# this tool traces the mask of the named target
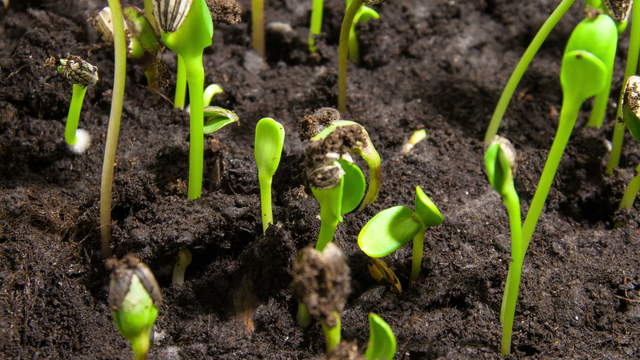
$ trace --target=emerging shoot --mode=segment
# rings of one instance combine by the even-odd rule
[[[258,171],[258,176],[260,187],[261,210],[263,233],[265,233],[269,225],[273,223],[271,192],[272,179],[278,167],[284,143],[285,131],[282,125],[276,121],[270,118],[263,118],[257,124],[256,128],[254,154]]]
[[[439,225],[444,221],[444,217],[436,206],[424,192],[421,187],[416,186],[415,211],[405,206],[397,206],[385,209],[380,212],[367,222],[358,235],[358,244],[362,251],[370,257],[379,258],[389,255],[413,240],[411,281],[416,281],[420,274],[423,254],[424,236],[427,228]]]
[[[396,353],[396,341],[395,336],[391,328],[381,317],[374,313],[369,313],[368,320],[369,318],[370,335],[365,356],[366,360],[392,360]]]
[[[622,106],[626,125],[633,137],[638,141],[640,141],[640,77],[634,75],[629,78],[625,87],[625,94]],[[632,179],[628,185],[619,206],[620,209],[631,209],[639,191],[640,191],[640,165],[638,165],[636,169],[636,174]]]
[[[180,285],[184,284],[186,268],[191,264],[192,260],[192,254],[188,249],[184,248],[179,251],[177,255],[177,259],[173,269],[172,278],[172,283],[175,285]]]
[[[420,142],[426,139],[428,135],[425,129],[421,129],[413,132],[407,142],[403,144],[402,151],[404,153],[408,153]]]
[[[151,341],[151,337],[154,325],[162,299],[159,287],[150,269],[136,258],[128,254],[122,261],[111,259],[107,262],[107,267],[112,270],[109,292],[109,306],[112,311],[115,325],[121,335],[130,341],[135,360],[146,360]]]
[[[265,41],[264,18],[264,0],[252,0],[252,43],[253,47],[260,56],[264,58],[265,56]]]
[[[362,5],[356,14],[353,23],[349,32],[349,60],[356,64],[360,64],[360,55],[358,39],[356,31],[356,26],[360,23],[364,23],[372,19],[378,20],[380,16],[378,12],[366,5]],[[352,0],[346,0],[346,4],[347,8],[348,8]]]
[[[82,129],[78,129],[78,125],[83,101],[88,86],[95,85],[99,79],[97,67],[76,56],[71,56],[68,58],[59,60],[60,64],[56,70],[65,77],[68,81],[72,83],[72,96],[65,127],[65,140],[71,150],[77,154],[81,154],[85,152],[90,145],[91,139],[89,133]]]

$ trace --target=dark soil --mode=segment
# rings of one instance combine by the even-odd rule
[[[297,122],[320,107],[335,105],[337,41],[344,0],[327,0],[325,35],[317,55],[309,56],[306,46],[309,1],[267,0],[266,21],[289,23],[294,32],[268,32],[268,63],[260,64],[250,49],[250,0],[242,0],[242,23],[216,26],[214,46],[206,52],[207,82],[218,82],[227,92],[213,101],[238,113],[242,123],[220,131],[206,153],[205,189],[201,200],[187,200],[188,117],[157,95],[147,91],[141,67],[129,64],[124,114],[119,147],[113,207],[113,249],[118,258],[133,252],[151,267],[158,279],[164,296],[150,359],[307,359],[322,355],[324,345],[318,323],[305,331],[294,323],[296,303],[289,288],[291,260],[297,250],[315,241],[319,226],[317,204],[306,188],[301,166],[305,144],[299,140]],[[360,27],[362,64],[350,67],[349,108],[344,117],[363,123],[384,160],[384,180],[379,199],[363,212],[347,215],[334,240],[347,254],[352,275],[352,291],[343,314],[343,337],[365,347],[368,336],[367,312],[376,312],[389,322],[398,337],[398,359],[499,359],[499,312],[510,247],[506,213],[497,194],[489,186],[483,171],[481,138],[500,91],[522,52],[557,0],[394,0],[378,6],[383,19]],[[113,326],[107,300],[109,275],[99,255],[98,191],[113,79],[113,52],[84,21],[107,1],[13,0],[11,10],[0,9],[0,357],[6,359],[128,359],[130,348]],[[610,178],[602,174],[612,128],[609,121],[601,130],[584,129],[587,106],[579,121],[527,255],[514,332],[514,358],[628,359],[640,357],[640,200],[632,212],[616,214],[617,203],[640,158],[640,147],[628,135],[620,169]],[[500,132],[513,142],[521,157],[516,182],[525,210],[529,204],[555,130],[561,98],[558,73],[563,44],[582,13],[580,1],[549,38],[521,84]],[[355,245],[358,231],[377,211],[398,204],[412,205],[415,185],[421,185],[446,216],[444,224],[427,232],[422,277],[412,289],[406,286],[411,263],[409,247],[386,259],[402,280],[406,291],[399,295],[370,279],[366,258]],[[100,68],[101,81],[87,92],[80,124],[93,135],[94,145],[82,156],[73,155],[63,142],[64,122],[71,93],[70,85],[43,64],[48,57],[68,54],[83,56]],[[274,213],[278,224],[262,237],[258,185],[252,150],[255,123],[267,115],[283,123],[288,133],[283,158],[274,182]],[[178,249],[189,248],[194,255],[183,286],[171,286],[171,269]],[[407,154],[401,154],[402,143],[418,128],[426,128],[430,136]],[[215,158],[222,155],[222,182],[213,180]],[[619,55],[615,81],[619,84],[624,57]],[[620,54],[626,54],[627,40],[621,41]],[[164,58],[174,71],[173,54]]]

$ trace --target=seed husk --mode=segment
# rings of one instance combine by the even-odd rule
[[[155,0],[153,3],[153,12],[162,32],[169,33],[173,33],[181,26],[189,11],[194,0]]]
[[[619,23],[627,20],[629,16],[632,6],[633,0],[603,0],[606,9],[610,17]]]
[[[70,56],[66,58],[62,58],[59,60],[60,64],[57,69],[58,72],[63,75],[66,79],[72,83],[86,86],[95,85],[99,79],[97,66],[91,64],[77,56]]]

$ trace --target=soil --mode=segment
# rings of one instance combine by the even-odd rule
[[[207,151],[203,198],[187,201],[188,116],[158,95],[147,91],[141,67],[130,63],[113,198],[113,251],[120,258],[131,252],[147,263],[156,275],[164,296],[150,359],[307,359],[320,356],[325,348],[318,323],[305,330],[295,324],[296,301],[291,294],[289,269],[296,251],[315,241],[319,227],[317,204],[307,188],[301,165],[306,144],[298,139],[298,122],[318,108],[336,105],[337,41],[344,0],[326,0],[324,35],[316,55],[309,55],[306,45],[310,1],[280,0],[266,1],[267,61],[263,63],[250,49],[250,1],[242,0],[242,23],[216,26],[214,46],[205,52],[207,83],[220,83],[226,91],[213,104],[236,110],[241,122],[214,135]],[[460,0],[395,0],[378,5],[382,19],[359,26],[362,64],[349,67],[349,105],[343,117],[363,123],[382,157],[384,178],[379,199],[362,212],[346,215],[334,239],[346,253],[352,276],[352,291],[342,315],[343,337],[365,348],[368,337],[367,312],[376,312],[392,326],[398,339],[397,359],[499,359],[499,311],[510,248],[507,215],[497,194],[490,188],[483,172],[483,133],[501,90],[523,50],[558,1]],[[109,275],[99,254],[98,191],[113,79],[113,52],[85,22],[105,1],[12,0],[11,8],[0,10],[0,357],[6,359],[130,359],[129,345],[115,330],[107,300]],[[511,358],[631,359],[640,357],[640,200],[631,212],[615,212],[622,193],[640,159],[640,146],[627,135],[620,169],[610,178],[602,172],[612,128],[610,120],[601,130],[584,128],[588,105],[583,110],[527,255],[516,318]],[[553,32],[520,85],[500,132],[515,144],[520,162],[516,180],[524,211],[528,207],[554,134],[562,97],[557,73],[564,44],[582,12],[580,1]],[[415,185],[421,185],[446,217],[445,223],[427,231],[422,276],[413,287],[406,287],[410,269],[410,248],[404,248],[385,259],[404,283],[401,295],[374,281],[367,272],[367,258],[356,246],[357,232],[377,211],[399,204],[412,205]],[[93,134],[93,146],[82,156],[73,155],[63,142],[64,123],[72,87],[44,63],[50,56],[81,55],[100,68],[100,82],[88,90],[79,126]],[[283,159],[274,180],[274,212],[277,224],[262,236],[258,184],[252,149],[256,121],[268,115],[283,123],[287,133]],[[178,249],[189,248],[194,255],[183,285],[171,285],[171,271]],[[406,155],[401,152],[403,142],[419,128],[426,128],[429,137]],[[628,40],[621,41],[614,82],[619,85]],[[176,69],[172,53],[164,57],[172,73]],[[213,178],[222,159],[222,180]],[[613,90],[609,120],[615,107]],[[162,91],[170,98],[171,86]]]

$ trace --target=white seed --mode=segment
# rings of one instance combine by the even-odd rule
[[[69,145],[69,149],[74,153],[79,155],[83,153],[90,147],[91,141],[91,136],[86,130],[82,129],[76,129],[76,143],[73,145]]]
[[[605,6],[610,17],[617,22],[623,22],[627,20],[629,16],[632,6],[633,0],[602,0]]]
[[[189,11],[194,0],[153,0],[153,12],[162,32],[169,33],[173,33],[181,26]]]

